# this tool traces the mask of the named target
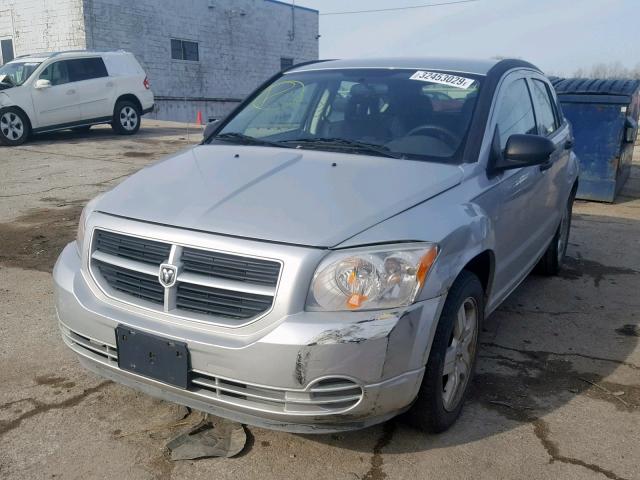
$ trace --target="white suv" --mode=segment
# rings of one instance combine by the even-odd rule
[[[48,54],[40,54],[20,57],[0,67],[0,144],[12,146],[23,144],[30,134],[65,129],[89,130],[91,125],[109,123],[117,134],[132,135],[140,129],[140,115],[153,111],[154,99],[147,76],[133,54],[124,51],[106,52],[72,51]]]

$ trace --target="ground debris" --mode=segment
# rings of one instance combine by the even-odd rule
[[[217,417],[206,414],[200,422],[186,431],[173,438],[167,443],[167,447],[171,453],[170,460],[191,460],[200,458],[219,457],[229,458],[239,454],[245,447],[247,436],[243,425]]]

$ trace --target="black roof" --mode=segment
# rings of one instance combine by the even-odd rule
[[[573,95],[577,94],[592,95],[609,95],[632,96],[640,90],[640,80],[626,79],[613,80],[611,79],[595,79],[573,78],[557,78],[550,78],[553,85],[559,95]]]

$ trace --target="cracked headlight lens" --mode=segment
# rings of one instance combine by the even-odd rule
[[[361,310],[392,308],[409,305],[415,301],[438,254],[438,246],[430,243],[413,244],[386,245],[378,247],[342,250],[331,253],[320,263],[314,275],[307,300],[306,309],[328,311]]]

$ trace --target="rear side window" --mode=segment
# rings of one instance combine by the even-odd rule
[[[510,84],[505,90],[497,118],[497,125],[499,132],[502,150],[506,147],[507,139],[514,134],[536,134],[537,132],[534,114],[528,87],[524,79],[518,79]]]
[[[102,58],[85,58],[81,59],[68,60],[68,65],[70,81],[75,82],[105,77],[109,76]]]
[[[539,80],[533,79],[532,82],[532,94],[536,115],[538,126],[539,135],[548,135],[552,133],[558,128],[558,124],[556,116],[554,112],[552,100],[549,89],[545,83]]]
[[[44,69],[40,75],[39,79],[49,80],[52,86],[61,85],[70,82],[69,71],[68,67],[69,61],[59,61],[49,65]]]

